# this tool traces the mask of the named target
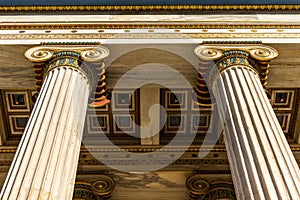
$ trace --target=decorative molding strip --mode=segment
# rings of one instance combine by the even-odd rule
[[[300,8],[300,5],[282,5],[277,4],[273,5],[131,5],[101,6],[0,6],[0,12],[62,12],[79,12],[77,11],[86,12],[86,11],[93,12],[107,12],[111,13],[116,12],[167,12],[174,12],[176,11],[192,13],[195,12],[240,12],[240,11],[247,12],[299,12]]]
[[[228,33],[209,33],[189,34],[185,33],[179,34],[165,34],[161,33],[149,34],[134,34],[122,33],[116,34],[104,33],[102,34],[0,34],[0,40],[56,40],[73,39],[77,39],[82,41],[84,39],[88,40],[111,39],[228,39],[237,38],[244,39],[248,38],[263,39],[274,39],[274,40],[279,38],[290,39],[300,38],[300,33],[269,33],[234,33],[236,34]]]
[[[151,152],[159,150],[161,151],[168,152],[179,152],[183,151],[190,152],[199,152],[200,148],[202,152],[226,152],[226,148],[225,145],[215,145],[217,146],[211,149],[210,147],[190,147],[187,151],[184,147],[180,147],[166,148],[161,149],[162,146],[150,147],[144,147],[139,145],[135,147],[133,146],[122,146],[122,149],[118,149],[106,147],[100,148],[102,147],[91,147],[89,146],[88,148],[82,147],[81,152],[123,152],[124,150],[130,152]],[[299,149],[300,151],[300,146]]]
[[[43,42],[40,44],[45,46],[48,45],[52,46],[50,45],[56,45],[63,46],[67,45],[68,47],[71,46],[86,45],[84,46],[89,45],[100,45],[100,43],[98,42]]]
[[[151,152],[156,151],[159,149],[161,149],[161,146],[157,146],[156,148],[152,147],[153,148],[146,147],[144,148],[139,145],[135,147],[130,147],[122,146],[122,149],[114,149],[106,147],[100,148],[93,147],[95,148],[89,147],[88,149],[85,147],[81,147],[81,153],[87,153],[91,151],[94,152],[108,152],[125,151],[123,150],[130,152]],[[17,149],[17,147],[15,146],[7,146],[9,147],[4,146],[6,147],[0,147],[0,153],[15,153]],[[215,147],[212,149],[207,148],[207,152],[208,151],[213,152],[226,152],[226,148],[225,145],[217,145],[219,146]],[[204,151],[206,150],[204,147],[191,147],[185,152],[199,152],[199,150]],[[300,151],[300,145],[298,144],[294,145],[290,145],[292,151]],[[177,148],[170,149],[166,149],[171,152],[174,151],[174,152],[179,151],[183,151],[184,148],[177,147]]]
[[[0,153],[15,153],[17,149],[17,146],[11,146],[5,147],[7,146],[3,146],[1,147],[0,148]]]
[[[90,24],[92,23],[87,23],[75,24],[77,23],[53,24],[44,23],[36,24],[20,23],[16,24],[10,23],[12,24],[4,23],[0,25],[0,30],[47,30],[70,29],[144,29],[148,28],[159,29],[300,29],[300,24],[296,24],[264,23],[255,23],[239,24],[232,22],[225,23],[221,24],[206,24],[202,22],[195,23],[187,22],[186,23],[177,21],[171,22],[162,22],[160,21],[156,23],[150,22],[129,23],[123,22],[108,22],[96,23]]]

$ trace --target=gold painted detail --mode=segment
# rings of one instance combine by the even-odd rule
[[[193,194],[189,194],[191,195],[195,195],[204,194],[208,192],[210,188],[210,186],[208,182],[202,179],[201,175],[197,174],[190,176],[186,181],[186,186],[189,192]]]
[[[67,23],[63,24],[59,23],[45,24],[14,24],[4,23],[0,25],[0,30],[62,30],[85,29],[151,29],[201,29],[206,31],[204,33],[210,34],[207,29],[247,29],[251,30],[262,29],[300,29],[300,24],[291,24],[269,23],[251,23],[245,24],[229,23],[231,22],[225,23],[214,24],[196,23],[172,21],[168,22],[161,22],[153,23],[149,22],[131,23],[126,23],[122,22],[116,23],[96,23],[92,24],[86,23],[82,23],[78,24],[74,23]],[[253,32],[252,30],[252,34],[263,34],[265,33]],[[235,32],[229,34],[238,35],[241,33],[233,33]],[[73,33],[73,35],[77,35],[79,33]],[[281,35],[285,33],[280,32]],[[51,33],[46,35],[52,35]]]
[[[68,45],[66,46],[74,45],[72,46],[85,45],[100,45],[100,43],[98,42],[43,42],[40,44],[45,46],[48,45],[52,46],[55,45],[63,46]]]
[[[102,176],[100,180],[95,181],[91,186],[91,188],[93,192],[94,193],[101,196],[105,196],[108,195],[114,190],[115,184],[114,180],[111,177],[107,176]]]
[[[199,46],[195,48],[194,53],[202,60],[210,60],[215,61],[222,57],[221,54],[221,51],[224,57],[228,56],[237,54],[237,55],[241,53],[241,51],[249,53],[249,55],[245,55],[251,57],[259,61],[270,61],[278,56],[278,52],[273,48],[268,46],[263,45],[251,44],[233,44],[233,45],[229,43],[230,44],[224,44],[208,45],[204,44]],[[214,55],[218,55],[217,57]]]
[[[216,66],[219,72],[221,72],[227,69],[228,68],[235,66],[245,66],[252,69],[258,73],[259,75],[261,72],[260,67],[259,67],[257,62],[249,57],[249,54],[246,52],[241,51],[240,54],[238,53],[230,55],[223,57],[217,61],[214,67]],[[230,53],[234,53],[234,51],[229,51],[228,54]],[[226,53],[225,51],[224,53]]]
[[[25,57],[29,60],[33,62],[43,62],[48,60],[52,58],[53,54],[53,52],[47,49],[35,49],[32,51],[26,51],[25,53]]]
[[[39,92],[43,80],[50,71],[58,67],[68,66],[80,71],[90,80],[92,85],[95,85],[95,74],[94,69],[82,64],[84,61],[91,62],[99,62],[105,58],[109,55],[108,49],[103,47],[95,46],[93,48],[89,47],[88,48],[84,47],[72,47],[50,46],[41,46],[28,49],[25,53],[25,57],[34,63],[43,63],[42,65],[40,64],[35,65],[35,70],[38,88],[37,88]],[[103,52],[96,55],[98,56],[90,56],[89,52],[96,52]],[[103,50],[97,50],[99,49],[105,49]]]
[[[113,191],[115,187],[115,181],[109,176],[104,174],[102,175],[97,176],[97,178],[91,181],[87,182],[80,181],[75,183],[73,198],[74,199],[110,199],[111,194]]]
[[[32,11],[39,12],[79,12],[91,11],[106,12],[116,12],[125,11],[132,12],[136,11],[151,12],[167,11],[198,12],[214,12],[218,11],[223,12],[238,12],[242,11],[247,12],[267,12],[284,12],[282,11],[291,12],[299,12],[300,5],[287,5],[272,4],[268,5],[122,5],[100,6],[39,6],[0,6],[0,12],[34,12]]]
[[[51,59],[54,54],[66,51],[78,53],[80,54],[80,58],[84,61],[93,62],[99,62],[99,61],[104,59],[109,56],[109,51],[106,47],[97,45],[81,46],[58,46],[54,45],[52,46],[49,45],[45,46],[41,46],[35,47],[28,49],[25,53],[25,57],[29,59],[32,62],[42,62]],[[68,56],[66,55],[59,55],[62,56]],[[96,54],[94,53],[97,52]]]
[[[199,173],[192,176],[187,179],[186,184],[187,189],[188,187],[189,193],[189,200],[211,200],[220,199],[237,200],[236,196],[232,182],[227,182],[219,181],[215,182],[210,180],[209,182],[203,179],[203,175]]]
[[[260,47],[253,48],[249,50],[250,52],[251,57],[252,57],[257,60],[262,61],[269,61],[277,57],[278,56],[278,52],[273,48],[264,46],[260,46]]]

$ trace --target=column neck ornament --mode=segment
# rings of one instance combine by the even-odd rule
[[[260,78],[261,82],[264,87],[267,85],[268,71],[270,61],[278,56],[278,52],[274,48],[264,45],[260,42],[251,42],[247,41],[243,42],[225,42],[221,41],[217,42],[205,42],[194,49],[194,53],[200,58],[199,70],[196,92],[198,100],[204,104],[208,102],[202,101],[209,98],[209,96],[200,95],[205,93],[208,94],[208,89],[214,90],[213,86],[215,81],[219,74],[228,69],[235,67],[245,67],[251,70],[256,72]],[[206,84],[208,88],[202,87],[204,90],[197,86],[201,85],[202,86]],[[203,77],[202,79],[199,77]]]
[[[46,77],[52,70],[62,67],[69,67],[81,73],[88,81],[90,89],[90,98],[93,103],[89,104],[95,107],[99,107],[99,102],[94,106],[95,102],[101,101],[101,107],[104,100],[105,104],[110,102],[106,99],[105,90],[105,68],[104,59],[109,56],[109,52],[108,48],[99,45],[99,43],[91,43],[87,42],[71,43],[67,42],[65,43],[42,43],[41,46],[37,46],[29,49],[25,52],[25,57],[34,64],[34,70],[36,79],[37,91],[39,92]]]

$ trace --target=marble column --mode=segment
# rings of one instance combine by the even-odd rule
[[[105,58],[109,53],[107,49],[103,47],[80,47],[63,45],[59,46],[54,46],[48,45],[29,49],[24,55],[36,65],[35,69],[37,76],[37,83],[41,82],[40,78],[45,77],[37,100],[11,166],[0,195],[0,199],[5,200],[28,199],[33,200],[52,199],[71,200],[72,198],[80,149],[86,110],[90,93],[97,81],[94,72],[95,65],[89,62],[99,62]]]
[[[277,51],[270,47],[259,44],[247,44],[241,45],[235,44],[221,45],[204,44],[199,46],[195,49],[195,53],[203,60],[211,60],[212,64],[209,68],[209,74],[207,82],[212,91],[216,99],[217,105],[225,132],[225,141],[237,198],[240,199],[251,199],[255,200],[260,199],[275,200],[279,199],[290,200],[300,199],[300,174],[299,167],[294,157],[278,121],[266,95],[262,82],[266,83],[267,63],[277,56]]]

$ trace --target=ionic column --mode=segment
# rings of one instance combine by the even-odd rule
[[[267,63],[277,56],[277,51],[270,47],[256,44],[234,45],[201,45],[196,48],[195,52],[202,60],[211,60],[212,64],[209,69],[209,74],[207,82],[214,94],[225,131],[225,141],[237,198],[239,199],[268,200],[274,200],[278,199],[291,200],[300,199],[300,173],[299,168],[273,110],[270,104],[261,82],[265,82],[267,70]]]
[[[31,47],[24,55],[31,61],[34,62],[38,86],[44,76],[44,80],[39,95],[11,166],[0,195],[0,199],[5,200],[14,200],[18,199],[23,200],[33,200],[52,199],[71,200],[75,181],[78,160],[80,149],[86,110],[90,93],[97,81],[95,74],[95,65],[83,61],[94,62],[101,62],[109,53],[105,47],[89,46],[80,47],[78,46],[50,46]]]

